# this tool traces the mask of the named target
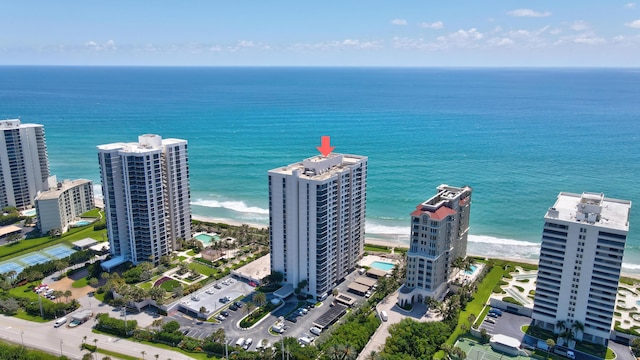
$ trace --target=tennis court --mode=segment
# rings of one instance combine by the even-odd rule
[[[455,345],[461,348],[467,355],[466,359],[477,360],[503,360],[507,359],[514,360],[528,360],[533,358],[523,355],[515,356],[504,354],[499,352],[493,351],[489,344],[481,344],[473,340],[466,338],[460,338]]]
[[[38,252],[37,252],[24,256],[13,259],[28,266],[32,266],[38,264],[44,263],[52,260],[52,259]]]
[[[45,253],[51,257],[58,259],[61,259],[67,257],[72,254],[76,251],[67,246],[63,244],[59,244],[42,250]]]
[[[9,272],[13,270],[17,273],[21,273],[24,268],[24,267],[12,261],[10,261],[6,262],[0,263],[0,274],[8,273]]]

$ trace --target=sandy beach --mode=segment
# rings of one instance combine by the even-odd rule
[[[222,223],[237,226],[248,225],[248,226],[261,229],[266,227],[266,225],[254,223],[241,222],[232,219],[211,217],[192,214],[192,219],[205,222],[218,223]],[[408,248],[408,245],[376,239],[369,238],[365,238],[365,243],[374,245],[385,246],[392,248]],[[508,261],[524,263],[536,265],[538,264],[538,259],[532,259],[514,258],[506,257],[498,257],[501,259]],[[621,272],[621,276],[640,280],[640,274]],[[103,199],[95,197],[95,203],[97,207],[104,208]],[[486,254],[480,254],[468,253],[469,256],[487,258]]]

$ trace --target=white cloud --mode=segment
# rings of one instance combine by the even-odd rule
[[[405,19],[401,19],[398,18],[391,20],[391,24],[396,25],[403,26],[407,25],[407,21]]]
[[[636,3],[631,2],[624,5],[626,6],[624,7],[629,8],[635,8],[636,4]]]
[[[555,28],[549,31],[549,33],[553,35],[556,35],[562,33],[562,30],[559,28]]]
[[[424,28],[437,29],[441,29],[444,27],[444,23],[441,21],[437,21],[433,23],[422,22],[420,25],[420,27]]]
[[[97,51],[101,51],[116,50],[117,48],[115,41],[111,40],[109,40],[103,44],[100,44],[92,40],[85,43],[85,46],[90,49]]]
[[[602,38],[598,37],[593,34],[582,34],[582,35],[575,38],[573,40],[574,43],[591,45],[595,45],[607,42]]]
[[[296,49],[319,50],[342,49],[376,49],[384,47],[383,42],[381,41],[363,41],[355,39],[344,39],[346,40],[326,41],[315,43],[298,43],[293,45],[292,48]]]
[[[590,24],[583,20],[576,20],[578,21],[574,21],[570,26],[571,29],[575,31],[583,31],[591,28]]]
[[[629,23],[625,23],[625,24],[627,27],[636,28],[640,28],[640,19],[638,19]]]
[[[492,38],[487,41],[487,44],[491,46],[499,47],[506,46],[514,44],[514,40],[511,39],[506,37],[500,38],[495,37],[497,38]]]
[[[540,12],[530,9],[517,9],[508,12],[509,15],[519,17],[546,17],[551,15],[551,12],[548,11]]]

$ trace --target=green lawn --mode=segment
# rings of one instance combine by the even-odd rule
[[[5,260],[49,247],[63,242],[69,245],[73,242],[86,238],[91,238],[102,241],[104,235],[106,238],[106,229],[98,231],[94,231],[92,226],[88,226],[81,228],[74,228],[59,238],[52,238],[48,236],[38,238],[22,240],[18,242],[0,247],[0,260]]]
[[[489,272],[478,286],[478,291],[475,293],[474,298],[471,302],[467,303],[465,310],[460,312],[458,320],[458,324],[446,343],[452,345],[454,344],[459,336],[463,334],[463,330],[459,326],[468,322],[467,319],[471,313],[478,317],[492,292],[492,290],[498,282],[502,279],[503,273],[503,268],[499,265],[495,265]]]
[[[102,212],[99,208],[95,208],[81,215],[81,217],[88,217],[95,218],[99,218]]]
[[[186,255],[190,256],[194,256],[197,254],[192,250],[194,249],[191,249],[187,251],[186,254]]]
[[[148,290],[152,288],[155,281],[149,281],[136,285],[139,287],[143,289]]]
[[[102,349],[99,345],[96,350],[96,352],[106,355],[107,355],[114,358],[126,360],[138,360],[141,358],[137,357],[131,356],[112,351],[104,349]]]
[[[72,285],[73,288],[81,288],[89,285],[88,282],[88,278],[84,277],[86,278],[82,278],[73,282]]]
[[[27,298],[31,300],[38,301],[38,295],[33,289],[35,282],[31,282],[26,284],[9,290],[9,294],[15,297]],[[42,298],[42,301],[51,301],[45,298]]]
[[[188,257],[184,256],[178,256],[178,260],[181,262],[185,261]]]
[[[202,264],[195,261],[188,266],[195,268],[194,269],[199,273],[207,276],[211,276],[218,272],[214,269]]]
[[[391,249],[387,248],[389,247],[384,246],[369,244],[365,244],[364,247],[364,251],[369,252],[376,252],[391,253]]]
[[[14,317],[25,320],[35,322],[43,323],[51,321],[51,320],[41,318],[40,316],[34,316],[27,313],[22,309],[20,309],[16,315]]]
[[[161,288],[168,292],[171,292],[173,289],[181,284],[179,281],[172,279],[165,282],[160,285]]]

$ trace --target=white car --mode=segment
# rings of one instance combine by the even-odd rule
[[[252,343],[252,338],[247,338],[243,346],[241,347],[245,350],[248,350]]]
[[[315,327],[311,327],[309,331],[313,334],[317,336],[319,336],[321,334],[322,330],[320,328],[313,326]]]

